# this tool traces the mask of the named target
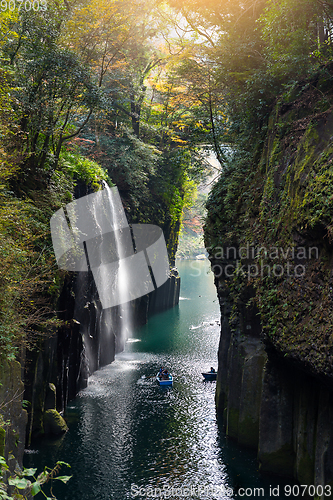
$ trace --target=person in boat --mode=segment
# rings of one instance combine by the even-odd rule
[[[164,370],[164,368],[162,365],[161,368],[159,370],[158,376],[161,380],[162,376]]]
[[[167,380],[169,379],[169,374],[167,369],[164,369],[162,373],[162,379]]]
[[[211,366],[210,373],[216,373],[215,369],[212,367]]]

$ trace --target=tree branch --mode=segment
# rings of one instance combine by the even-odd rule
[[[194,31],[195,31],[200,35],[207,39],[215,49],[215,45],[213,41],[210,36],[206,33],[202,31],[197,27],[194,26],[192,22],[188,17],[188,14],[184,12],[183,13],[183,14],[186,20],[193,30]]]

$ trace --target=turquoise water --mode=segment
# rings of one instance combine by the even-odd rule
[[[272,498],[270,487],[280,488],[279,498],[284,498],[282,493],[284,482],[273,477],[263,476],[259,473],[255,453],[242,449],[226,438],[216,417],[214,402],[215,382],[203,382],[201,372],[217,366],[217,352],[220,334],[218,301],[208,261],[182,261],[177,264],[181,275],[181,299],[178,307],[150,318],[148,324],[134,332],[123,353],[118,355],[115,362],[92,375],[87,386],[67,408],[66,417],[70,431],[60,439],[43,441],[25,456],[25,466],[53,465],[58,459],[69,462],[73,476],[67,485],[59,484],[54,491],[60,500],[124,500],[132,498],[159,498],[205,500],[222,500],[228,498],[249,498]],[[175,376],[173,388],[159,387],[153,378],[162,364]]]

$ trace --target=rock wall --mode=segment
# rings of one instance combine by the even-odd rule
[[[333,434],[332,419],[333,371],[332,303],[333,297],[333,193],[332,189],[333,133],[333,68],[331,64],[323,67],[307,81],[297,82],[275,100],[265,122],[253,126],[253,139],[233,153],[213,189],[207,205],[208,215],[205,230],[205,241],[215,274],[221,308],[222,324],[216,399],[218,411],[222,413],[227,434],[240,443],[257,449],[261,470],[292,476],[304,484],[333,484]]]
[[[170,273],[170,277],[163,285],[152,292],[149,295],[148,313],[145,322],[147,322],[149,316],[161,312],[165,310],[173,307],[178,304],[179,300],[180,288],[180,278],[177,268],[172,268]]]
[[[307,371],[299,364],[286,360],[268,344],[263,342],[257,307],[245,307],[254,290],[249,287],[240,298],[236,314],[234,310],[234,304],[227,281],[215,276],[221,310],[221,335],[218,353],[218,371],[216,391],[216,404],[218,413],[222,415],[226,434],[240,444],[257,450],[260,471],[293,477],[302,484],[333,485],[333,389],[330,381],[325,377],[317,377]],[[214,260],[211,265],[216,271],[227,263]]]

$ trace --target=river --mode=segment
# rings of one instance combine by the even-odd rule
[[[94,373],[89,379],[89,384],[68,407],[65,415],[70,430],[59,439],[48,439],[34,446],[25,456],[25,467],[46,465],[51,466],[58,460],[70,463],[72,478],[66,485],[59,483],[54,490],[59,500],[124,500],[132,498],[159,498],[204,500],[223,500],[229,498],[240,498],[236,491],[247,493],[242,498],[273,498],[273,488],[280,488],[279,498],[285,498],[282,492],[285,482],[259,473],[255,453],[241,448],[226,438],[216,416],[214,401],[215,382],[203,382],[201,372],[217,366],[217,352],[220,333],[218,300],[208,261],[179,261],[178,266],[181,277],[181,299],[178,307],[150,318],[148,324],[134,332],[123,353],[117,355],[115,362]],[[166,366],[174,376],[173,388],[160,388],[154,378],[161,365]]]

